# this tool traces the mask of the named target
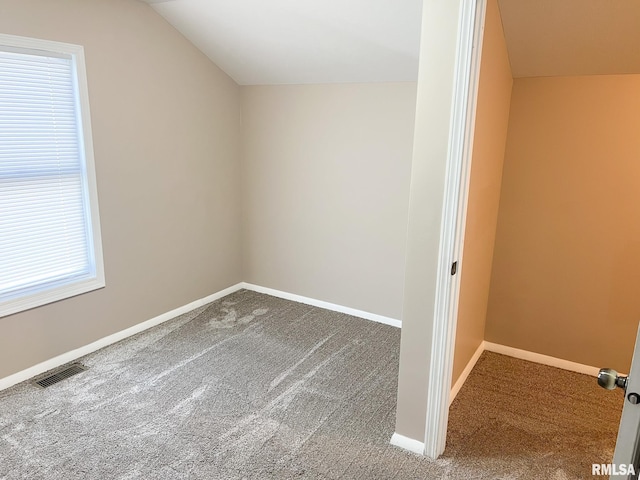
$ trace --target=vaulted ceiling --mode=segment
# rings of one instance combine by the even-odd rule
[[[287,84],[413,81],[417,79],[422,0],[166,0],[147,2],[239,84]]]
[[[240,85],[417,81],[422,0],[145,0]],[[640,73],[640,0],[498,0],[513,74],[517,77]]]

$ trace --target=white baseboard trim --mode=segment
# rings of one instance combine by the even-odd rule
[[[415,453],[419,455],[424,455],[424,451],[425,445],[424,443],[404,436],[397,433],[394,433],[391,438],[390,444],[408,451]]]
[[[56,368],[93,352],[151,328],[197,308],[219,299],[243,288],[241,283],[235,285],[208,296],[185,305],[138,324],[110,335],[84,346],[65,353],[6,377],[0,379],[0,391],[8,388],[14,385],[32,378],[43,373]]]
[[[485,341],[482,341],[453,386],[451,390],[450,397],[449,406],[452,403],[473,369],[481,355],[485,350]]]
[[[532,362],[562,369],[592,376],[597,376],[599,368],[553,357],[537,353],[489,342],[483,341],[478,347],[458,379],[451,389],[450,398],[450,405],[459,392],[469,376],[483,352],[488,351]],[[397,433],[394,433],[390,441],[391,444],[398,447],[420,455],[424,455],[425,443],[404,436]]]
[[[380,323],[396,327],[401,329],[401,320],[391,318],[376,314],[339,305],[311,298],[273,289],[243,282],[242,288],[288,300],[318,307],[358,317]]]
[[[537,353],[502,345],[489,342],[484,342],[484,346],[485,350],[496,353],[553,367],[584,374],[592,376],[597,376],[599,368],[553,357]]]
[[[451,390],[450,399],[450,403],[453,401],[475,366],[479,358],[484,351],[488,351],[532,362],[562,369],[592,376],[598,376],[599,368],[553,357],[504,345],[483,341],[478,348],[470,360]]]
[[[241,282],[218,292],[150,319],[81,347],[55,357],[16,373],[0,379],[0,391],[49,371],[105,347],[146,330],[242,289],[250,290],[297,302],[315,306],[355,316],[396,327],[401,327],[401,321],[387,317],[318,300],[247,283]]]

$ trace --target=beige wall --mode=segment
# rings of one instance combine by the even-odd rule
[[[500,193],[512,87],[513,83],[497,0],[488,0],[487,7],[480,72],[473,152],[469,189],[463,258],[461,271],[460,290],[452,382],[456,381],[484,339],[485,324]]]
[[[416,83],[358,84],[242,87],[243,135],[243,239],[244,279],[248,282],[399,319],[401,317],[410,173],[416,91]]]
[[[125,0],[0,0],[0,32],[79,44],[85,47],[107,287],[101,290],[0,319],[0,378],[215,292],[241,280],[239,240],[239,134],[240,118],[239,87],[143,2]]]
[[[486,330],[486,340],[593,366],[607,366],[628,372],[640,312],[640,149],[640,75],[617,76],[565,77],[517,79],[514,83]]]

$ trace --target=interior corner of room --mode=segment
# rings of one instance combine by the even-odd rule
[[[105,288],[2,318],[3,347],[0,351],[0,378],[7,377],[99,340],[184,307],[235,285],[255,288],[398,325],[402,307],[404,249],[416,90],[416,82],[402,81],[280,85],[239,85],[144,2],[98,2],[89,9],[75,10],[74,5],[38,3],[37,18],[52,18],[46,27],[33,20],[35,6],[5,0],[4,5],[10,13],[0,23],[2,33],[82,43],[86,52],[106,282]],[[68,14],[77,20],[60,32],[57,19]],[[122,21],[123,16],[137,21],[137,30]],[[119,36],[111,38],[113,26],[119,28]]]
[[[630,373],[638,324],[640,272],[639,180],[640,55],[629,46],[640,10],[588,1],[412,0],[396,12],[409,33],[389,38],[384,49],[357,16],[366,2],[353,0],[330,26],[336,37],[314,53],[318,62],[336,55],[335,68],[317,68],[301,46],[277,57],[278,41],[265,42],[261,23],[303,38],[304,29],[320,34],[335,11],[329,2],[292,28],[284,23],[285,15],[254,2],[259,11],[235,39],[227,25],[247,20],[231,1],[218,1],[220,19],[198,0],[162,1],[0,0],[0,33],[82,45],[85,51],[106,287],[0,318],[0,391],[243,290],[345,314],[400,328],[395,427],[386,440],[405,450],[436,457],[444,452],[444,441],[429,432],[447,430],[447,415],[451,416],[446,455],[461,472],[505,473],[494,456],[478,467],[463,454],[475,455],[491,429],[504,427],[536,455],[535,437],[550,439],[521,417],[526,414],[502,408],[511,400],[492,376],[502,374],[525,393],[529,384],[518,379],[531,371],[531,384],[553,399],[543,380],[556,371],[532,368],[559,367],[558,377],[585,395],[574,416],[557,417],[592,435],[597,408],[614,408],[607,414],[617,422],[620,403],[599,391],[589,400],[599,366]],[[466,8],[472,21],[485,20],[476,34],[477,84],[471,70],[469,87],[460,83],[461,19]],[[617,424],[590,443],[589,455],[611,462]],[[442,251],[447,208],[453,222],[458,258]],[[468,171],[460,170],[461,185],[449,185],[451,161],[468,156]],[[579,479],[584,465],[575,455],[561,473]],[[447,391],[438,398],[432,389],[436,362]],[[456,111],[460,141],[471,150],[452,153]],[[383,19],[391,3],[379,0],[370,18]],[[556,406],[550,399],[541,418],[552,418]],[[579,451],[569,433],[555,437]],[[433,343],[438,328],[451,345]],[[576,11],[589,12],[570,30]],[[360,28],[361,39],[349,35],[349,28]],[[497,450],[511,447],[506,434]],[[458,261],[457,276],[450,275],[452,261]],[[458,194],[459,208],[446,203]],[[461,107],[460,92],[471,97]],[[452,291],[442,293],[452,277]]]

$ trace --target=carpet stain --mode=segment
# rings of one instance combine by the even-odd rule
[[[234,328],[239,325],[244,325],[249,323],[259,316],[263,315],[268,312],[268,308],[255,309],[251,314],[242,316],[240,317],[236,309],[224,307],[220,310],[226,315],[221,319],[216,317],[209,321],[209,326],[213,328],[220,329]]]

